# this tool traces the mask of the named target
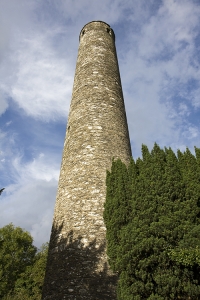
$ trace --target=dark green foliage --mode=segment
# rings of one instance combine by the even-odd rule
[[[128,172],[125,165],[119,160],[116,161],[113,161],[111,173],[108,174],[107,179],[107,197],[108,201],[106,203],[106,208],[104,214],[108,230],[107,233],[107,237],[110,242],[108,246],[109,250],[110,263],[115,271],[116,269],[117,259],[115,249],[115,245],[119,243],[119,235],[120,231],[125,224],[129,223],[129,212],[130,210],[129,206],[129,202],[131,195],[129,186],[130,186],[128,178]],[[112,201],[113,197],[115,200],[114,204]]]
[[[15,227],[12,223],[0,229],[0,299],[7,300],[39,300],[41,297],[41,291],[43,283],[46,264],[47,250],[47,245],[43,246],[40,252],[37,252],[37,248],[33,244],[33,239],[30,234],[26,231],[19,227]]]
[[[27,267],[24,273],[20,274],[20,275],[15,284],[14,294],[15,296],[20,298],[21,294],[22,295],[27,298],[24,299],[35,300],[39,300],[41,299],[41,295],[44,279],[48,250],[48,245],[47,243],[42,246],[42,247],[38,253],[36,254],[33,265]]]
[[[122,300],[145,299],[198,299],[200,292],[200,226],[199,221],[200,211],[200,150],[195,148],[196,158],[188,149],[183,153],[179,152],[177,157],[171,148],[162,150],[156,143],[150,154],[146,146],[142,145],[142,158],[134,162],[132,159],[128,168],[120,161],[113,161],[111,172],[107,174],[107,195],[104,216],[107,229],[108,253],[112,269],[119,273],[118,294],[118,299]]]
[[[32,244],[33,240],[28,232],[24,231],[19,227],[14,227],[13,224],[10,224],[0,229],[0,297],[2,297],[9,291],[13,290],[15,282],[20,274],[25,271],[26,267],[32,264],[36,252],[36,248]]]

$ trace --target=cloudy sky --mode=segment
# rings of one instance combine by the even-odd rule
[[[71,97],[79,40],[79,32],[85,24],[93,20],[101,20],[107,22],[115,32],[118,57],[133,154],[134,158],[140,156],[141,143],[147,144],[151,150],[154,141],[160,145],[183,150],[188,147],[193,151],[194,146],[200,147],[200,0],[83,0],[0,0],[0,180],[0,187],[6,187],[0,198],[0,227],[11,222],[29,231],[38,247],[49,239],[51,225],[68,113]]]

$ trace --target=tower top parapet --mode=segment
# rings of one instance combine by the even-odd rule
[[[92,21],[90,22],[85,25],[84,26],[81,31],[79,37],[79,42],[81,38],[81,37],[85,35],[88,31],[97,30],[98,32],[98,30],[102,31],[100,30],[105,30],[112,38],[113,36],[114,42],[115,40],[115,35],[113,30],[110,26],[110,25],[103,21]]]

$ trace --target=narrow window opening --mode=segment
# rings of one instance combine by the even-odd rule
[[[85,31],[84,29],[82,32],[82,37],[84,35]]]
[[[111,35],[111,29],[109,28],[107,28],[107,32]]]

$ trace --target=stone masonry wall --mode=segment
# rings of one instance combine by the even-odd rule
[[[80,34],[80,41],[72,97],[65,141],[53,222],[48,260],[42,299],[115,299],[115,293],[116,277],[110,271],[107,263],[105,237],[106,230],[103,219],[103,210],[106,194],[106,170],[110,168],[113,157],[120,158],[128,164],[131,154],[131,150],[122,90],[116,53],[114,32],[107,23],[95,21],[85,25]]]

